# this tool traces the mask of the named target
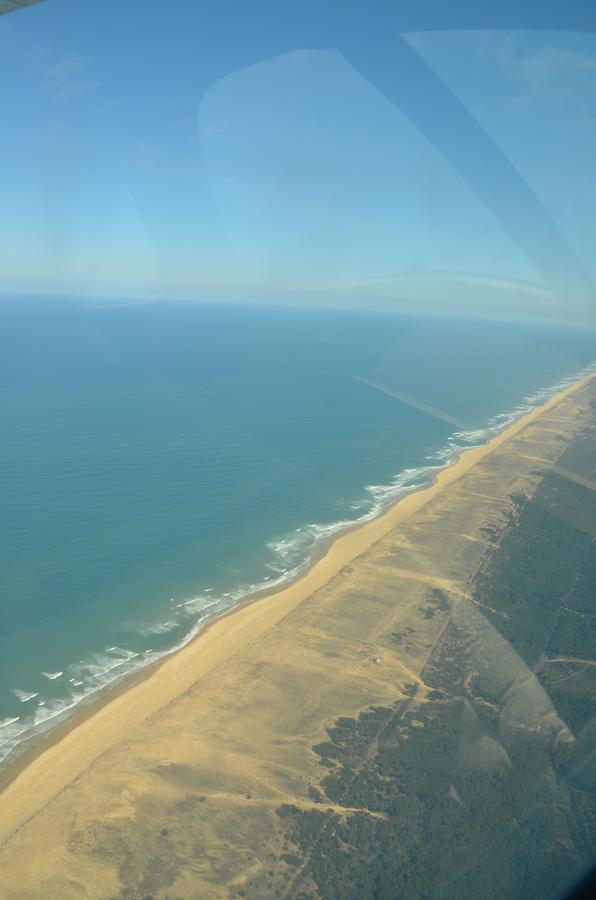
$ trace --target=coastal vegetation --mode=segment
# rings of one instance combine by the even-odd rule
[[[429,490],[411,495],[377,519],[340,537],[327,557],[287,589],[218,621],[197,640],[47,749],[3,793],[0,858],[6,897],[39,896],[75,898],[85,883],[91,896],[179,900],[184,897],[307,898],[542,898],[568,883],[591,857],[596,841],[596,772],[591,761],[595,662],[589,655],[594,615],[594,448],[589,431],[575,439],[592,414],[580,390],[575,397],[531,416],[486,447],[470,451]],[[508,559],[516,579],[506,578]]]
[[[328,740],[313,746],[323,771],[317,790],[322,801],[359,812],[340,814],[281,805],[277,812],[292,850],[283,856],[291,886],[287,896],[337,898],[475,898],[479,896],[542,898],[567,885],[582,866],[590,862],[596,841],[596,769],[590,752],[596,695],[596,492],[574,481],[565,472],[593,479],[596,456],[596,430],[590,429],[561,456],[558,466],[543,477],[533,497],[515,493],[508,527],[474,583],[473,599],[485,618],[481,624],[468,616],[453,616],[422,674],[427,690],[423,700],[413,684],[408,696],[391,707],[374,706],[354,718],[341,717],[328,732]],[[403,628],[392,636],[398,647],[408,644],[409,632]],[[501,659],[509,672],[482,671],[482,656],[496,670]],[[441,609],[447,600],[436,590],[432,600]],[[521,707],[512,713],[512,699],[517,697]]]

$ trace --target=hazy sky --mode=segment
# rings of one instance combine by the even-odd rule
[[[410,14],[401,29],[391,16],[400,3],[365,4],[374,26],[346,12],[352,5],[328,3],[309,16],[309,4],[287,4],[294,16],[270,14],[267,3],[237,4],[178,0],[174,5],[129,1],[51,0],[0,19],[1,128],[0,157],[0,291],[76,293],[116,296],[154,296],[384,306],[564,319],[592,318],[596,258],[596,35],[565,31],[434,31],[432,10],[421,22]]]

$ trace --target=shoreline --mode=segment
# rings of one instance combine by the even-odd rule
[[[596,374],[596,362],[573,375],[563,378],[558,384],[543,388],[523,399],[512,412],[494,415],[483,428],[451,434],[444,448],[427,457],[427,464],[399,472],[390,483],[373,486],[365,490],[383,492],[380,499],[374,498],[372,509],[354,519],[339,520],[323,525],[306,526],[326,533],[314,536],[307,556],[277,577],[235,589],[236,598],[231,605],[220,604],[221,596],[216,598],[220,610],[198,619],[183,638],[170,647],[158,652],[153,660],[136,666],[84,694],[51,717],[57,722],[36,730],[33,724],[30,734],[15,743],[11,750],[0,761],[0,793],[35,756],[54,743],[71,728],[122,691],[127,689],[149,675],[167,658],[183,649],[205,631],[213,623],[246,605],[276,593],[295,583],[324,557],[332,543],[342,535],[359,528],[384,515],[389,509],[409,495],[426,489],[434,484],[439,472],[456,464],[462,453],[479,446],[484,446],[503,433],[513,424],[570,388]],[[418,473],[412,484],[398,484],[399,477],[413,472]],[[421,474],[425,480],[418,481]]]
[[[459,479],[478,463],[540,416],[589,383],[596,375],[592,372],[519,417],[485,443],[461,450],[451,463],[439,469],[430,483],[410,491],[398,498],[372,519],[355,523],[331,538],[311,565],[288,583],[255,592],[243,602],[212,619],[182,647],[144,668],[123,678],[120,683],[41,737],[38,743],[9,764],[0,779],[0,843],[4,841],[25,822],[30,819],[101,756],[142,723],[186,691],[200,678],[225,662],[228,657],[260,637],[390,531],[424,506],[446,487]]]
[[[167,658],[183,649],[203,633],[213,623],[246,605],[276,593],[295,583],[324,557],[331,544],[343,534],[359,528],[384,515],[389,509],[409,495],[426,489],[434,484],[439,472],[456,464],[462,453],[479,446],[484,446],[503,433],[513,424],[570,388],[596,374],[596,362],[573,375],[565,377],[556,385],[540,389],[522,400],[511,413],[501,413],[490,418],[484,427],[455,433],[449,437],[446,446],[427,458],[427,464],[404,470],[396,475],[392,482],[371,487],[365,490],[381,490],[385,496],[381,499],[374,499],[372,509],[354,519],[339,520],[323,525],[306,526],[328,533],[315,537],[307,556],[278,577],[255,584],[242,586],[234,591],[237,596],[234,602],[213,613],[198,619],[183,638],[172,646],[159,652],[153,660],[134,667],[84,694],[74,703],[56,713],[56,724],[35,730],[21,741],[17,741],[7,755],[0,759],[0,793],[33,758],[55,742],[62,735],[115,696],[149,675]],[[422,473],[426,478],[418,484],[397,484],[399,477],[409,472]],[[461,438],[465,443],[453,442],[453,438]]]

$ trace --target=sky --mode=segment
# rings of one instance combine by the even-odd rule
[[[171,5],[135,0],[50,0],[0,18],[1,129],[0,156],[0,292],[151,298],[157,297],[406,309],[432,313],[595,323],[596,315],[596,19],[590,3],[570,2],[571,24],[592,25],[592,32],[564,30],[565,19],[544,22],[535,0],[525,3],[526,19],[520,23],[513,3],[498,4],[507,28],[457,14],[447,22],[442,4],[380,3],[238,3],[183,0]]]

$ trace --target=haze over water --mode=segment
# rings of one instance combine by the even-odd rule
[[[322,541],[347,523],[375,513],[406,488],[423,483],[461,447],[482,440],[525,407],[595,360],[593,333],[539,327],[373,313],[167,302],[143,304],[23,298],[0,304],[0,389],[3,429],[0,476],[3,515],[0,568],[0,758],[108,684],[184,641],[208,617],[236,604],[252,588],[286,580],[307,563]]]

